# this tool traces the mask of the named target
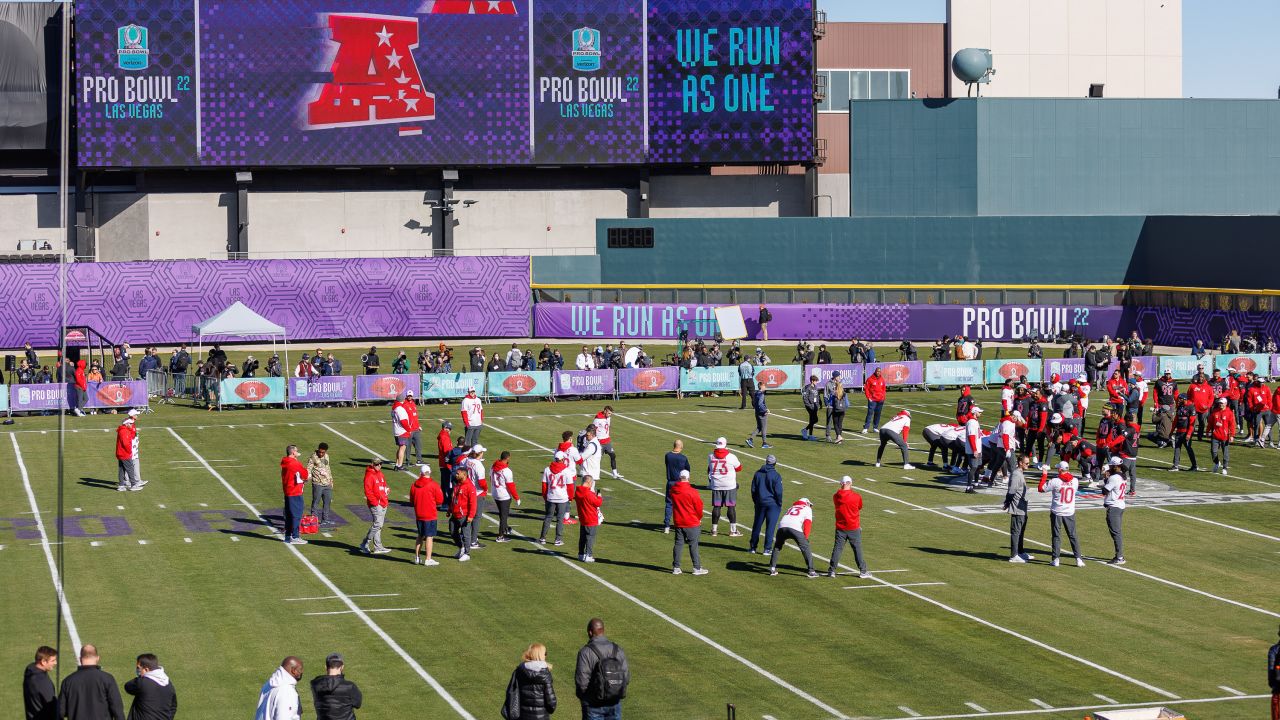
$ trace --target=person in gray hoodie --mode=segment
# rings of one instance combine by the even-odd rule
[[[137,677],[126,682],[124,686],[125,692],[134,697],[126,720],[174,720],[178,706],[175,688],[155,655],[150,653],[144,653],[136,657],[136,669]]]
[[[303,674],[303,663],[298,657],[290,656],[285,658],[261,688],[254,720],[300,720],[301,710],[296,684]]]
[[[1031,456],[1023,454],[1019,459],[1016,466],[1010,474],[1008,487],[1002,508],[1010,514],[1010,552],[1009,563],[1024,563],[1035,558],[1025,552],[1023,545],[1028,506],[1025,473],[1031,462]]]
[[[764,465],[754,474],[751,486],[751,493],[754,509],[754,514],[749,546],[749,553],[753,554],[757,551],[762,525],[765,529],[763,547],[767,552],[772,546],[775,532],[783,501],[783,486],[781,477],[776,468],[776,457],[771,454],[766,457]]]

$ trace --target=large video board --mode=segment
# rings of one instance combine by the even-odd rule
[[[812,0],[82,0],[76,4],[76,108],[79,163],[85,167],[420,165],[492,166],[529,164],[750,163],[804,162],[812,156]]]

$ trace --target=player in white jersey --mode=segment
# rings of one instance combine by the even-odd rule
[[[473,446],[479,442],[480,433],[483,426],[483,404],[476,394],[476,389],[472,386],[467,389],[467,395],[460,401],[460,410],[465,430],[464,441],[467,446]]]
[[[545,490],[545,511],[541,534],[538,541],[540,545],[546,543],[545,537],[553,521],[556,526],[555,545],[563,545],[563,526],[570,502],[574,494],[574,474],[567,455],[558,451],[550,465],[542,472]]]
[[[463,462],[468,471],[468,474],[477,488],[476,505],[476,517],[479,518],[484,511],[484,500],[489,494],[489,488],[486,478],[486,466],[484,455],[486,448],[482,445],[477,444],[471,448],[470,456]],[[469,540],[471,549],[478,549],[483,547],[478,538],[480,522],[472,522],[470,526],[470,533]]]
[[[623,479],[622,475],[618,470],[617,460],[611,435],[611,419],[614,409],[610,406],[605,406],[595,417],[592,421],[596,431],[596,439],[600,443],[602,454],[606,454],[610,457],[611,465],[611,470],[615,478]],[[598,474],[592,477],[598,478]]]
[[[934,458],[936,453],[941,449],[944,468],[949,468],[949,442],[957,437],[958,426],[942,423],[926,426],[922,432],[923,439],[928,443],[929,447],[928,465],[935,466]]]
[[[806,498],[801,498],[785,512],[779,522],[770,559],[769,575],[778,575],[776,568],[780,551],[788,539],[796,543],[805,558],[809,578],[817,577],[808,540],[813,521],[812,503]]]
[[[1124,465],[1124,459],[1117,455],[1110,459],[1109,474],[1104,483],[1103,487],[1106,493],[1103,504],[1106,511],[1106,521],[1114,544],[1115,555],[1107,564],[1122,565],[1126,563],[1123,552],[1122,520],[1126,505],[1125,498],[1128,486]]]
[[[1015,395],[1014,382],[1011,378],[1005,380],[1004,384],[1001,389],[1001,409],[1002,415],[1010,413],[1014,408],[1014,401]]]
[[[600,477],[603,449],[598,438],[596,426],[588,426],[585,431],[583,448],[580,454],[581,469],[584,475],[598,481]]]
[[[1037,491],[1051,493],[1050,502],[1052,566],[1058,567],[1061,545],[1060,529],[1066,530],[1078,567],[1084,567],[1085,563],[1081,554],[1076,533],[1075,514],[1075,505],[1079,482],[1069,471],[1069,464],[1065,461],[1058,463],[1056,475],[1051,479],[1047,470],[1042,471],[1042,477]]]
[[[971,410],[964,429],[964,446],[967,462],[967,472],[968,478],[967,493],[975,493],[982,464],[982,431],[979,419],[983,412],[982,407],[974,406]]]
[[[730,524],[730,537],[738,537],[742,535],[738,528],[736,520],[736,504],[738,484],[737,475],[743,468],[737,457],[727,449],[727,441],[723,436],[716,440],[715,449],[708,457],[708,485],[712,492],[712,536],[718,535],[718,523],[723,509]]]

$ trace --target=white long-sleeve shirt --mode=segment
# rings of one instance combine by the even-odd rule
[[[881,429],[893,431],[901,435],[910,428],[911,416],[903,415],[897,415],[882,426]]]
[[[300,720],[299,698],[296,689],[297,680],[282,667],[278,667],[260,690],[260,696],[255,714],[255,720]]]
[[[507,485],[514,483],[513,474],[509,466],[501,469],[491,469],[491,476],[492,482],[491,489],[495,500],[502,501],[507,501],[513,499]]]
[[[547,490],[545,498],[547,502],[558,503],[565,503],[569,502],[568,488],[573,485],[573,472],[571,467],[567,465],[564,469],[557,473],[553,473],[550,467],[545,468],[543,472],[543,480],[546,484]]]
[[[999,437],[999,446],[1010,452],[1017,449],[1018,446],[1016,438],[1016,425],[1012,419],[1006,419],[1001,421],[997,428],[997,433]]]
[[[462,418],[466,427],[481,427],[483,424],[483,410],[481,401],[478,397],[468,396],[461,400],[460,407]]]
[[[1050,511],[1053,515],[1064,516],[1072,516],[1076,513],[1075,502],[1079,484],[1078,479],[1068,473],[1062,473],[1061,475],[1050,478],[1045,485],[1046,491],[1051,493],[1051,500]]]
[[[599,480],[601,463],[602,449],[601,444],[598,439],[593,438],[586,442],[581,453],[581,464],[584,475]]]
[[[1127,489],[1127,479],[1122,475],[1117,473],[1109,476],[1106,480],[1103,487],[1106,493],[1103,503],[1105,507],[1114,507],[1122,510],[1126,508],[1125,496]]]
[[[594,359],[593,355],[586,353],[581,353],[577,356],[575,365],[578,370],[589,370],[594,369]]]

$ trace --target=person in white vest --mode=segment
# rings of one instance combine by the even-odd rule
[[[797,501],[783,514],[776,533],[770,561],[769,573],[772,577],[778,574],[776,567],[780,551],[788,539],[796,543],[803,555],[806,563],[808,577],[813,578],[817,576],[808,539],[812,528],[813,513],[811,501],[807,498],[802,498]]]

